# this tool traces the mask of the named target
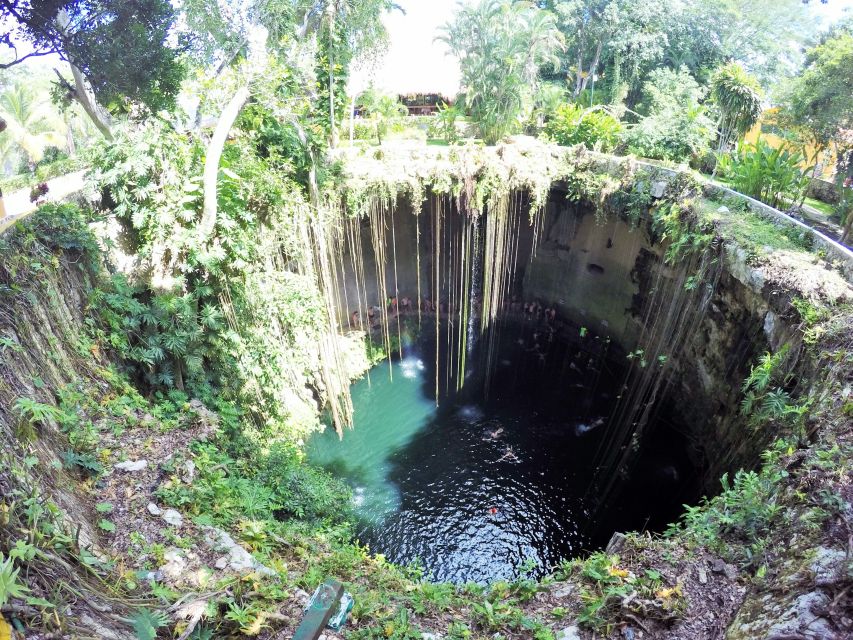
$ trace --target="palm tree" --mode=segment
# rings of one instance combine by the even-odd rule
[[[38,96],[33,89],[22,82],[18,82],[0,93],[0,117],[6,122],[7,128],[0,138],[0,149],[5,157],[14,150],[23,151],[30,165],[34,166],[43,158],[45,149],[51,146],[62,147],[65,142],[65,125],[48,100]]]
[[[453,23],[446,25],[437,39],[446,43],[452,52],[459,58],[462,75],[462,102],[479,128],[481,136],[487,144],[492,144],[518,129],[525,116],[525,110],[531,106],[539,81],[539,70],[546,64],[560,65],[556,52],[563,48],[563,37],[557,28],[553,13],[539,9],[531,3],[502,0],[482,0],[476,5],[462,7]]]
[[[367,119],[373,123],[378,142],[381,146],[383,138],[392,127],[408,114],[408,109],[394,96],[377,92],[375,89],[371,88],[363,94],[361,101],[367,112]]]
[[[733,62],[719,68],[713,76],[711,96],[719,108],[721,114],[719,124],[719,152],[725,151],[736,136],[741,138],[757,123],[762,111],[762,92],[757,80],[745,71],[740,64]]]

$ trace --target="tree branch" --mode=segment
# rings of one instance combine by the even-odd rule
[[[47,51],[34,51],[20,58],[16,57],[16,59],[7,63],[0,63],[0,69],[5,70],[23,62],[30,58],[41,57],[57,53],[59,53],[55,50],[52,49]],[[17,50],[13,45],[12,47],[15,51],[15,55],[17,56]]]

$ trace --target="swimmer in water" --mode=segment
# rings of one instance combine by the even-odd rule
[[[507,448],[504,454],[498,461],[499,462],[506,460],[510,462],[518,462],[518,458],[511,447],[507,447]]]
[[[493,430],[486,433],[485,441],[493,441],[499,439],[504,430],[501,426],[497,429]]]

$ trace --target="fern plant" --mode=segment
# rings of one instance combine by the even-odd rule
[[[784,421],[794,426],[800,426],[810,406],[808,402],[801,404],[794,403],[788,391],[783,388],[790,378],[781,372],[782,366],[788,355],[789,349],[787,345],[774,354],[766,353],[759,359],[759,363],[751,368],[750,373],[745,380],[742,388],[744,396],[741,402],[741,414],[746,417],[752,427],[757,428],[773,421]]]
[[[169,621],[168,616],[160,611],[153,611],[143,608],[138,611],[132,618],[132,624],[137,640],[155,640],[158,629],[167,626]]]
[[[26,586],[22,585],[18,580],[19,569],[14,566],[14,561],[12,557],[6,559],[1,551],[0,554],[0,606],[4,606],[13,598],[25,598],[29,590]]]

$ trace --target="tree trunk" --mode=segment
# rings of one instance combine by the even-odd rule
[[[297,119],[293,119],[292,123],[296,131],[298,139],[305,149],[310,161],[308,180],[309,198],[311,204],[315,210],[319,208],[320,202],[319,187],[317,177],[317,159],[315,153],[311,148],[306,134],[301,124]]]
[[[356,98],[355,94],[352,95],[350,106],[350,146],[353,146],[354,142],[354,125],[355,113],[354,115],[355,108]]]
[[[583,45],[580,45],[579,47],[576,65],[576,80],[575,84],[574,97],[577,98],[581,91],[582,80],[583,66]]]
[[[599,41],[597,45],[593,61],[591,65],[588,70],[586,77],[582,79],[581,92],[586,89],[589,82],[594,76],[599,62],[602,49],[602,41]]]
[[[113,140],[113,136],[111,132],[111,117],[97,102],[95,97],[88,87],[82,72],[76,65],[69,61],[69,63],[74,81],[74,86],[71,92],[73,96],[81,105],[88,116],[106,139]],[[68,13],[63,9],[59,13],[56,19],[56,24],[63,37],[67,37],[66,30],[69,23]],[[55,70],[60,79],[66,84],[59,71]]]
[[[250,93],[248,84],[241,85],[234,95],[226,105],[220,116],[212,138],[207,149],[203,178],[204,203],[202,219],[199,228],[204,239],[214,231],[217,216],[218,198],[217,184],[221,157],[229,133],[242,108],[248,100]]]
[[[847,219],[842,232],[839,242],[846,245],[853,239],[853,211],[848,212]]]
[[[113,140],[113,136],[111,132],[111,119],[108,113],[102,108],[98,104],[86,85],[85,79],[81,71],[74,65],[69,62],[75,83],[75,86],[73,94],[75,99],[80,103],[86,113],[105,138],[109,140]]]
[[[328,53],[329,59],[329,104],[330,126],[330,148],[335,148],[338,142],[335,107],[335,94],[334,53],[334,48],[336,21],[336,7],[333,1],[329,6],[329,49]]]

